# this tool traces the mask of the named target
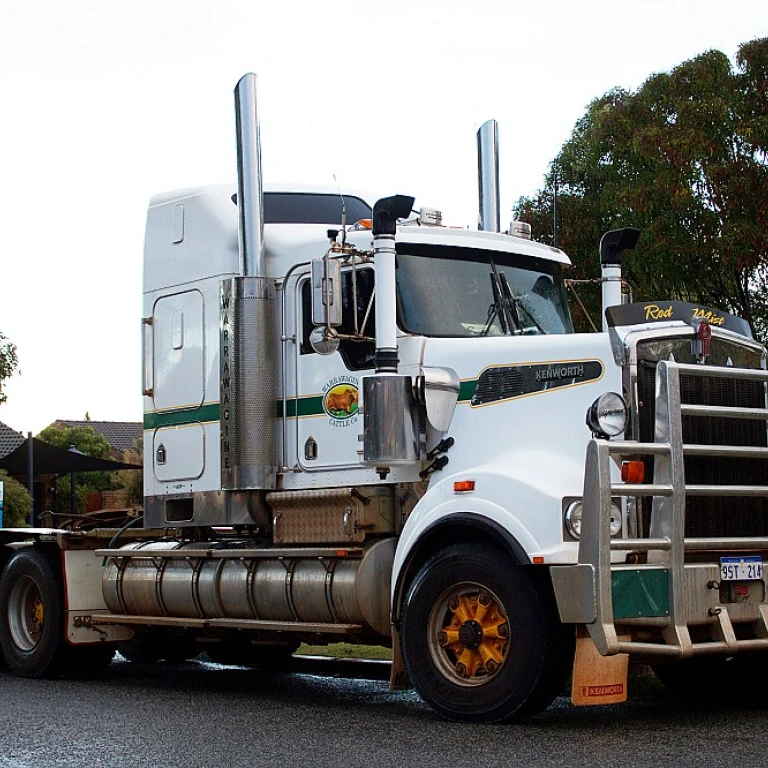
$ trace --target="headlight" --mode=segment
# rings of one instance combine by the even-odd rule
[[[573,501],[567,506],[564,516],[565,525],[568,532],[574,539],[579,539],[581,534],[583,509],[583,505],[581,501]]]
[[[594,435],[605,438],[614,437],[624,432],[627,423],[628,409],[624,399],[616,392],[607,392],[596,399],[587,412],[586,423]]]
[[[622,516],[620,508],[613,502],[611,506],[610,533],[611,537],[616,537],[622,532]]]
[[[582,530],[583,504],[581,500],[572,501],[565,509],[564,520],[566,529],[571,536],[576,539],[580,538]],[[609,528],[611,537],[616,537],[622,532],[622,515],[620,507],[615,503],[611,503],[611,515]]]

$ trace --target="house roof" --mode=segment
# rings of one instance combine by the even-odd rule
[[[98,421],[84,420],[80,421],[72,420],[57,420],[54,424],[60,428],[73,427],[90,427],[97,433],[103,435],[114,451],[124,452],[132,446],[135,440],[142,435],[143,426],[141,422]]]
[[[3,457],[12,452],[25,441],[25,437],[0,421],[0,457]]]

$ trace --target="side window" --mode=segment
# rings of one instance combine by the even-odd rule
[[[357,268],[355,282],[351,269],[342,272],[342,324],[335,329],[341,338],[339,352],[347,368],[351,370],[361,370],[373,368],[375,357],[375,308],[373,299],[374,287],[374,270],[370,268],[361,269]],[[301,286],[302,316],[302,336],[300,350],[302,355],[314,353],[309,342],[309,337],[313,328],[311,316],[311,283],[307,278]],[[357,327],[355,323],[355,305],[357,310]],[[355,303],[355,292],[357,299]]]

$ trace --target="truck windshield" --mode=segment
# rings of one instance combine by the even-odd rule
[[[573,329],[559,264],[520,255],[474,249],[407,245],[397,245],[397,280],[399,321],[404,330],[426,336],[459,337],[562,333],[572,333]]]

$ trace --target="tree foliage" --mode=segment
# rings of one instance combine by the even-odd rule
[[[26,526],[26,520],[31,507],[31,498],[26,488],[19,482],[7,475],[4,470],[0,470],[0,482],[4,483],[3,516],[3,527],[10,528]]]
[[[91,427],[80,426],[59,428],[52,425],[43,429],[37,438],[45,442],[60,448],[69,449],[72,445],[79,451],[87,455],[97,458],[108,458],[110,450],[109,443],[103,435],[98,433]]]
[[[0,331],[0,405],[7,400],[7,396],[3,393],[2,388],[3,382],[12,376],[18,367],[17,346],[11,342]]]
[[[98,433],[91,427],[80,426],[59,428],[53,425],[46,428],[37,436],[40,440],[63,449],[69,449],[72,445],[77,450],[87,455],[98,458],[108,458],[110,451],[109,443],[104,436]],[[108,490],[114,486],[117,473],[106,471],[76,473],[75,477],[77,510],[82,513],[85,509],[87,496],[89,492]],[[58,479],[56,486],[56,512],[70,512],[71,496],[71,474]]]
[[[539,240],[553,243],[553,193],[558,185],[558,244],[574,261],[576,279],[598,277],[597,245],[603,232],[622,226],[637,226],[642,232],[636,251],[625,253],[625,274],[633,284],[636,300],[674,298],[716,306],[746,318],[758,338],[768,337],[768,118],[768,37],[745,43],[738,50],[735,68],[724,53],[712,50],[685,62],[670,72],[652,75],[635,93],[616,88],[592,102],[550,167],[543,190],[518,202],[518,217],[531,222]],[[600,306],[596,295],[591,301],[592,309]]]
[[[126,504],[130,506],[141,506],[144,500],[143,491],[143,472],[136,470],[122,470],[117,473],[118,477],[118,486],[126,490]],[[139,435],[133,442],[130,448],[124,452],[123,459],[128,463],[139,465],[143,465],[143,436]]]

